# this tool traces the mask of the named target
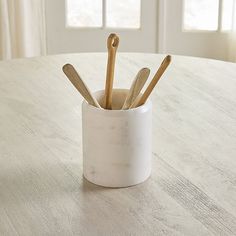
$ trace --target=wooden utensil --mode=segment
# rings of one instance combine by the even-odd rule
[[[150,73],[150,69],[146,68],[142,68],[138,73],[135,78],[131,86],[125,101],[123,105],[122,110],[125,110],[130,108],[139,94],[143,87]]]
[[[107,69],[106,76],[106,81],[105,90],[104,103],[105,101],[104,108],[107,109],[111,109],[112,107],[112,92],[114,76],[115,59],[116,53],[119,43],[119,37],[115,34],[110,34],[107,41],[108,55]]]
[[[102,108],[101,107],[98,102],[93,96],[86,85],[81,78],[78,73],[75,69],[71,64],[65,64],[63,67],[63,71],[74,86],[80,93],[89,104],[94,106],[98,108]]]
[[[154,76],[152,80],[141,97],[141,98],[137,100],[133,106],[133,107],[137,107],[144,104],[147,100],[155,86],[165,71],[166,69],[169,65],[171,61],[171,56],[169,55],[165,57],[165,58],[162,62],[159,68]]]

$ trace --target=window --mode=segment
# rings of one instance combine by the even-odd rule
[[[219,30],[224,31],[231,30],[233,26],[233,20],[234,16],[233,16],[235,0],[184,0],[183,23],[183,29],[186,31],[194,31],[198,30],[215,31]]]
[[[184,29],[187,30],[217,30],[218,26],[218,16],[219,0],[185,0],[184,9]]]
[[[68,27],[101,27],[102,25],[102,2],[99,0],[67,0],[66,3],[67,3],[66,10],[66,22]]]
[[[66,23],[67,27],[86,27],[109,28],[121,28],[136,29],[140,28],[141,6],[141,0],[88,0],[66,0]]]
[[[234,15],[233,14],[235,6],[235,0],[224,0],[222,6],[222,19],[221,26],[222,30],[231,30],[233,26]]]

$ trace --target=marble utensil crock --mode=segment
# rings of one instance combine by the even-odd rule
[[[127,110],[120,110],[129,91],[125,89],[113,89],[113,110],[100,109],[93,106],[84,101],[82,105],[83,158],[83,173],[85,178],[89,181],[95,184],[107,187],[126,187],[138,184],[143,182],[151,175],[151,159],[152,153],[151,149],[152,137],[152,105],[150,101],[139,107]],[[101,105],[103,100],[104,91],[98,91],[93,94]]]

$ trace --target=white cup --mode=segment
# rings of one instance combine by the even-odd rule
[[[107,187],[126,187],[138,184],[143,182],[151,175],[152,139],[152,105],[150,101],[139,107],[127,110],[119,110],[122,106],[126,97],[128,90],[122,89],[113,89],[113,110],[98,109],[84,101],[82,105],[82,119],[83,141],[83,173],[85,178],[89,181],[95,184]],[[101,105],[104,94],[104,91],[99,91],[93,94]]]

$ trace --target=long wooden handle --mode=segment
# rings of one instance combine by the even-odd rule
[[[111,109],[112,107],[112,94],[114,75],[115,61],[116,53],[119,43],[119,37],[115,34],[110,34],[107,41],[108,55],[107,69],[106,76],[105,95],[104,103],[105,101],[104,108],[107,109]]]
[[[65,64],[63,67],[63,71],[74,86],[80,93],[89,104],[99,108],[101,108],[101,107],[97,101],[92,95],[88,88],[81,78],[78,73],[75,69],[71,64]]]
[[[169,65],[171,61],[171,56],[169,55],[165,57],[165,58],[162,62],[159,68],[154,76],[152,80],[139,100],[134,105],[134,107],[137,107],[144,104],[147,100],[155,86],[165,71],[166,69]]]
[[[122,110],[128,109],[133,107],[132,106],[132,105],[142,89],[150,73],[150,69],[146,68],[142,68],[138,73],[135,78],[131,86],[125,101],[123,105]]]

